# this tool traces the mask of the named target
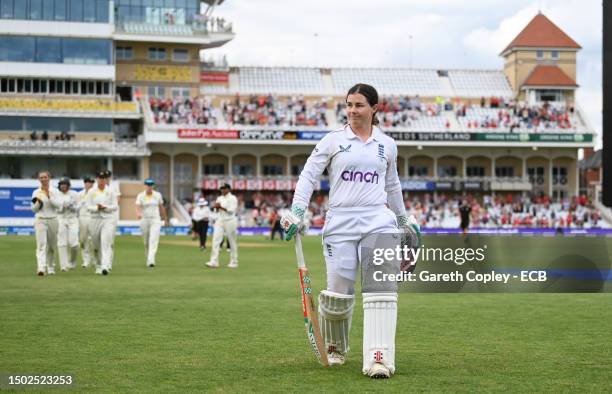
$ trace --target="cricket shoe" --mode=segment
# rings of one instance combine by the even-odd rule
[[[238,268],[238,263],[236,262],[230,262],[227,267],[230,268]]]
[[[390,371],[384,364],[380,363],[374,363],[370,368],[367,373],[367,374],[370,378],[377,379],[383,379],[390,378]]]
[[[327,355],[328,363],[330,366],[339,365],[343,365],[346,361],[346,356],[338,352],[328,352]]]
[[[63,268],[62,267],[61,272],[68,272],[68,268]]]
[[[218,263],[214,263],[209,261],[205,265],[210,268],[219,268],[219,264]]]
[[[43,276],[46,274],[42,271],[38,271],[37,274],[37,276]]]
[[[49,270],[48,268],[47,273],[47,275],[55,275],[55,271],[53,270]]]
[[[101,275],[102,273],[102,269],[100,268],[96,268],[95,273],[96,274]]]

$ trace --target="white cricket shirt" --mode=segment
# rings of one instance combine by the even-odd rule
[[[316,146],[307,161],[298,181],[294,195],[293,203],[301,207],[308,207],[313,191],[326,167],[328,171],[330,184],[329,204],[330,208],[341,207],[354,207],[377,206],[388,204],[390,209],[397,215],[406,214],[397,169],[397,146],[394,140],[382,132],[378,127],[374,126],[371,137],[365,142],[355,135],[350,126],[346,124],[344,128],[328,133]]]
[[[57,217],[57,210],[60,208],[61,204],[59,197],[60,191],[57,189],[50,186],[49,189],[49,197],[44,193],[40,187],[34,190],[32,194],[32,199],[36,197],[43,202],[41,209],[39,203],[31,204],[32,211],[34,212],[36,218],[53,218]]]
[[[160,215],[160,211],[159,207],[163,204],[163,198],[160,192],[154,191],[149,195],[144,191],[137,195],[135,204],[141,207],[142,217],[148,219],[161,219]]]

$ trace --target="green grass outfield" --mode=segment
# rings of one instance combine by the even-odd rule
[[[143,247],[139,237],[117,237],[115,267],[107,278],[83,269],[40,278],[35,275],[34,237],[0,237],[0,373],[74,374],[76,381],[75,392],[178,392],[201,391],[243,392],[343,392],[388,390],[398,392],[471,392],[475,391],[546,392],[612,392],[612,294],[400,294],[395,377],[386,381],[373,381],[361,375],[362,310],[358,301],[351,334],[352,350],[346,366],[326,370],[318,365],[307,342],[302,319],[297,274],[292,244],[266,241],[261,237],[241,238],[239,270],[204,268],[209,252],[201,253],[187,237],[162,237],[156,269],[145,269]],[[319,237],[305,239],[305,253],[317,291],[325,284]],[[512,249],[530,238],[512,238]],[[228,253],[222,251],[222,264],[228,264]],[[438,241],[428,236],[429,246]]]

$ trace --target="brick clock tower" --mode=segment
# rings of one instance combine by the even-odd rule
[[[544,15],[539,12],[500,54],[505,60],[504,71],[518,100],[532,103],[549,102],[558,103],[569,107],[573,106],[575,101],[576,79],[576,56],[581,47],[570,37]]]

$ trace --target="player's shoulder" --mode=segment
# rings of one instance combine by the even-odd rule
[[[345,127],[343,127],[328,132],[320,141],[320,144],[328,144],[336,141],[340,139],[344,136]]]
[[[392,146],[396,146],[397,145],[395,139],[394,139],[388,135],[378,127],[375,127],[376,138],[380,140],[380,141],[384,143]]]

